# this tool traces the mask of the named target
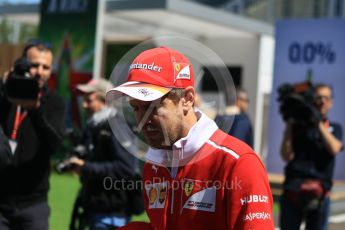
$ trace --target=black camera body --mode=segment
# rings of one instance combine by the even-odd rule
[[[322,119],[322,117],[315,105],[316,96],[315,95],[315,89],[310,81],[300,82],[302,83],[290,84],[286,83],[278,87],[278,94],[279,110],[281,114],[284,122],[291,121],[297,126],[303,128],[316,127]]]
[[[62,173],[67,172],[73,169],[74,165],[70,162],[70,159],[74,157],[77,157],[81,159],[87,159],[88,155],[88,151],[86,147],[83,145],[76,145],[78,146],[74,147],[72,151],[68,154],[67,154],[65,158],[59,162],[56,166],[56,170],[58,173]]]
[[[31,100],[36,101],[38,97],[39,91],[39,85],[37,80],[30,76],[30,70],[31,64],[26,58],[22,57],[17,60],[14,65],[14,68],[9,74],[5,84],[5,89],[7,97],[11,100],[17,101],[20,100]]]

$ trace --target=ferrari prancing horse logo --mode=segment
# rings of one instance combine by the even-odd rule
[[[194,185],[195,184],[191,181],[186,181],[184,185],[184,191],[186,196],[190,196],[192,192]]]
[[[177,64],[176,62],[175,66],[175,70],[178,72],[179,72],[181,68],[180,64]]]

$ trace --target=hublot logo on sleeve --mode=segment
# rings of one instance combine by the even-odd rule
[[[241,198],[240,199],[241,205],[244,205],[250,203],[268,203],[268,196],[260,195],[248,195],[248,196]]]

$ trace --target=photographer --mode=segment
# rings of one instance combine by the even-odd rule
[[[26,69],[21,69],[22,65],[16,65],[13,69],[6,77],[4,81],[0,86],[0,124],[6,136],[10,142],[13,155],[12,162],[3,169],[0,174],[0,230],[14,229],[37,230],[47,230],[50,210],[48,205],[47,196],[49,188],[50,160],[50,156],[57,148],[62,141],[63,131],[64,103],[62,99],[49,91],[46,84],[51,75],[53,58],[51,47],[48,43],[34,39],[27,43],[22,56],[24,62],[29,63]],[[23,90],[16,89],[16,86],[23,86]],[[30,98],[22,97],[29,94]],[[22,76],[19,75],[24,72]]]
[[[137,204],[130,203],[132,198],[128,196],[129,192],[120,188],[105,188],[105,181],[107,177],[114,181],[129,180],[133,179],[136,167],[136,159],[116,140],[111,131],[108,121],[109,118],[116,119],[116,111],[106,106],[105,101],[105,94],[106,90],[112,87],[111,83],[103,79],[94,79],[83,85],[78,85],[78,89],[84,93],[84,101],[83,106],[88,112],[90,117],[87,121],[83,134],[81,144],[86,147],[87,154],[84,160],[77,157],[73,157],[67,161],[71,165],[69,168],[80,176],[82,186],[79,198],[86,217],[86,222],[90,230],[107,229],[113,229],[123,226],[129,221],[132,214],[131,210],[135,204],[140,206],[140,202]],[[75,228],[75,221],[72,217],[71,229]],[[134,149],[134,143],[129,143],[128,146]],[[141,195],[139,194],[141,200]]]
[[[342,129],[340,125],[329,121],[327,115],[332,106],[332,89],[328,86],[324,84],[319,84],[314,87],[314,107],[319,113],[320,118],[319,121],[305,125],[309,121],[301,121],[292,117],[286,120],[286,128],[281,148],[281,155],[283,160],[287,162],[285,173],[284,191],[281,200],[280,224],[282,230],[299,229],[304,218],[306,222],[306,229],[327,229],[327,224],[329,211],[330,201],[329,197],[332,186],[332,178],[335,161],[335,156],[343,149],[342,138]],[[314,120],[312,116],[309,120]]]

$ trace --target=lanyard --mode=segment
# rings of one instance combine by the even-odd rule
[[[27,112],[25,111],[22,115],[21,112],[21,107],[19,106],[17,106],[16,114],[14,122],[13,130],[12,131],[11,138],[12,140],[16,140],[17,136],[17,132],[22,122],[25,118],[27,116]]]

